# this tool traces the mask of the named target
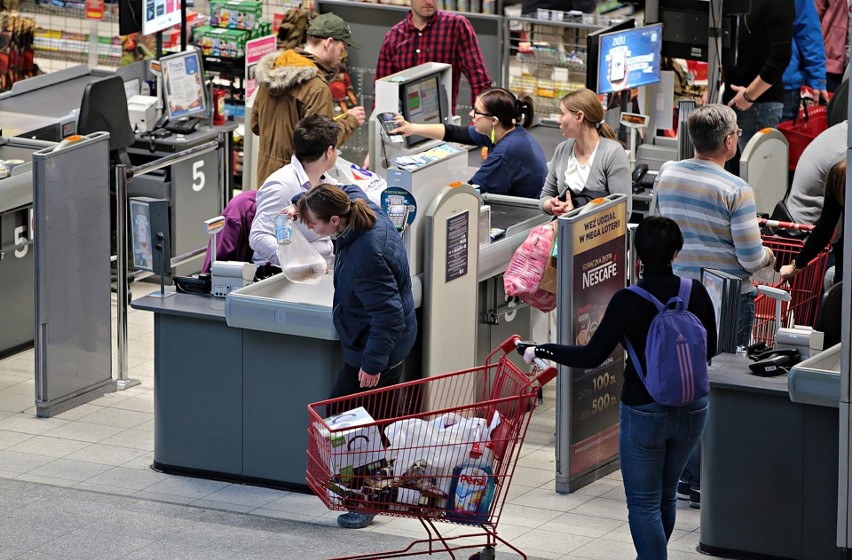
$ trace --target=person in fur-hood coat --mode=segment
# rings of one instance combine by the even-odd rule
[[[335,118],[334,104],[328,84],[346,51],[347,45],[355,47],[359,46],[351,37],[348,25],[336,15],[329,13],[314,18],[308,31],[307,41],[303,47],[268,54],[259,61],[255,75],[258,85],[250,122],[251,131],[260,137],[256,180],[260,185],[273,172],[290,162],[293,152],[293,133],[297,123],[306,116],[316,114]],[[365,120],[365,109],[359,106],[337,116],[336,121],[340,130],[338,146],[347,140]]]

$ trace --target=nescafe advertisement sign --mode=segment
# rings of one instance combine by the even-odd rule
[[[620,204],[589,215],[572,224],[573,250],[573,313],[572,322],[573,344],[586,345],[596,330],[613,295],[625,285],[626,261],[625,252],[626,219],[625,204]],[[571,443],[570,476],[577,475],[611,459],[618,454],[619,407],[621,389],[623,382],[624,350],[619,345],[599,367],[587,370],[571,368],[572,397],[571,410]]]

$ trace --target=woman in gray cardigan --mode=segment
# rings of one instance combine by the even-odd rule
[[[632,186],[627,155],[611,127],[603,121],[604,113],[603,108],[596,94],[590,90],[583,88],[567,94],[561,99],[559,123],[562,134],[567,140],[558,145],[548,167],[548,175],[540,195],[540,206],[545,213],[557,216],[584,205],[593,199],[615,193],[625,194],[627,198],[627,212],[629,217],[632,207]]]

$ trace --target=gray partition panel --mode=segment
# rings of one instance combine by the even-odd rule
[[[36,405],[38,417],[49,416],[98,396],[111,388],[110,217],[108,133],[94,133],[91,137],[57,151],[49,148],[33,153],[35,231],[36,335]]]
[[[243,341],[243,461],[243,476],[285,482],[291,484],[306,484],[307,408],[308,404],[327,398],[343,365],[343,356],[339,341],[268,333],[254,330],[243,330]]]
[[[228,327],[223,320],[200,320],[196,318],[160,313],[155,314],[155,417],[154,460],[157,467],[176,467],[236,475],[242,475],[242,416],[243,406],[242,379],[240,373],[242,357],[241,347],[242,331]],[[208,301],[199,299],[197,303],[206,305]]]

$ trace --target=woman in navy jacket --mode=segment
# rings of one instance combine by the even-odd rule
[[[404,246],[399,233],[384,213],[355,185],[340,187],[328,184],[321,184],[305,193],[298,201],[298,218],[318,234],[336,238],[334,273],[334,322],[343,346],[345,364],[330,398],[353,394],[360,390],[386,386],[398,382],[402,362],[412,347],[416,336],[416,324],[410,274]]]
[[[534,112],[532,101],[528,96],[521,100],[504,88],[492,88],[480,93],[470,114],[473,123],[469,126],[409,123],[400,116],[396,117],[397,128],[393,132],[403,136],[420,135],[430,138],[487,148],[488,152],[483,163],[470,180],[471,184],[479,185],[480,192],[531,198],[538,198],[547,176],[547,161],[541,147],[527,130],[533,124]]]
[[[365,390],[393,385],[400,381],[404,361],[415,341],[417,329],[410,275],[406,252],[400,235],[387,217],[356,185],[340,186],[321,184],[306,192],[297,202],[298,218],[316,233],[336,239],[334,275],[333,319],[343,347],[344,363],[329,398],[351,395]],[[339,516],[338,525],[348,528],[362,528],[372,521],[371,515],[351,512]],[[391,404],[380,410],[368,410],[375,419],[398,415]]]

